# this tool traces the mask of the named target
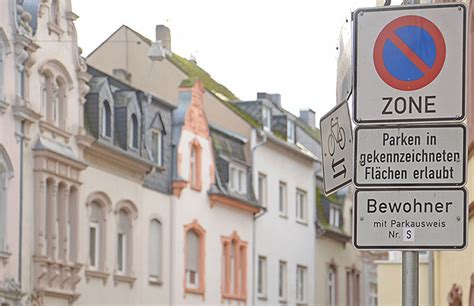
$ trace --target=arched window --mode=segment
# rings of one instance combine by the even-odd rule
[[[191,188],[195,190],[200,191],[202,187],[201,166],[202,168],[201,162],[202,158],[201,157],[201,147],[198,141],[195,138],[190,145],[190,170],[189,179]]]
[[[97,270],[99,269],[99,265],[98,261],[101,255],[100,252],[100,243],[103,243],[100,238],[101,236],[101,230],[102,208],[100,204],[96,201],[92,201],[90,205],[89,233],[89,264],[91,269]]]
[[[157,220],[155,219],[150,222],[149,243],[149,271],[150,281],[157,282],[161,281],[162,275],[161,269],[162,243],[162,224]]]
[[[88,196],[86,204],[88,208],[88,253],[89,257],[88,264],[88,269],[101,272],[106,272],[106,267],[107,223],[107,213],[111,207],[111,202],[108,196],[102,192],[95,192]],[[89,274],[95,276],[99,275],[97,273]],[[105,275],[101,276],[105,278]]]
[[[247,243],[241,240],[235,231],[230,237],[222,237],[224,255],[223,253],[223,289],[224,287],[223,297],[227,299],[236,299],[241,300],[246,298],[247,265]]]
[[[204,229],[195,220],[190,224],[185,226],[185,291],[188,292],[203,295],[205,290],[205,279],[204,275],[205,271],[204,259],[205,235]]]
[[[328,306],[336,306],[337,304],[337,279],[336,268],[334,265],[330,265],[328,270],[327,279],[327,296]]]
[[[111,115],[111,110],[109,102],[106,99],[103,103],[102,120],[102,136],[110,138],[112,134]]]
[[[117,271],[121,274],[126,274],[129,272],[127,268],[128,253],[129,236],[130,222],[130,218],[129,213],[125,209],[121,209],[118,214],[118,219],[117,242]]]
[[[6,81],[5,74],[5,56],[10,53],[10,45],[3,29],[0,26],[0,110],[1,112],[3,102],[5,102],[5,79]]]
[[[130,147],[137,149],[138,149],[138,135],[139,131],[138,130],[138,120],[136,114],[132,114],[131,119],[131,121],[130,126],[131,124],[130,132],[130,136],[129,134],[130,139],[129,143]]]

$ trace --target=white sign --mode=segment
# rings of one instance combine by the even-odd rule
[[[459,3],[419,6],[408,6],[361,9],[355,12],[354,31],[354,121],[358,124],[415,122],[430,121],[461,121],[465,118],[466,110],[466,5]]]
[[[355,128],[354,166],[355,170],[354,184],[358,187],[402,186],[407,187],[434,186],[455,186],[460,187],[464,185],[466,181],[466,127],[460,123],[455,125],[379,127],[373,126]]]
[[[322,147],[324,187],[326,194],[331,194],[351,182],[353,174],[352,170],[353,146],[352,128],[347,101],[338,105],[321,118],[320,123]]]
[[[357,190],[354,196],[355,214],[353,244],[358,249],[462,249],[466,246],[467,194],[466,189],[423,189],[419,190],[405,189],[392,189],[390,190]]]

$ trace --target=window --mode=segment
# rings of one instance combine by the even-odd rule
[[[244,300],[246,298],[247,262],[247,243],[240,240],[239,236],[235,232],[229,237],[222,237],[223,245],[223,291],[223,298],[232,299]]]
[[[306,192],[298,189],[296,192],[296,220],[302,222],[306,223],[307,221],[307,207]]]
[[[280,182],[279,185],[279,210],[280,216],[286,217],[287,215],[287,187],[286,183],[282,182]]]
[[[306,290],[307,292],[306,285],[306,267],[302,266],[297,266],[296,283],[296,297],[297,303],[305,303],[306,301]]]
[[[100,257],[99,248],[100,238],[100,224],[102,209],[99,203],[95,201],[93,201],[90,208],[91,212],[90,214],[89,229],[89,264],[92,269],[98,270],[99,265],[98,260]]]
[[[131,125],[129,138],[130,136],[129,146],[135,149],[138,149],[138,132],[139,134],[138,127],[138,120],[136,114],[132,114],[131,117],[131,121],[130,125]]]
[[[109,103],[106,99],[103,103],[102,120],[102,136],[109,138],[111,138],[112,134],[112,120],[111,115],[112,117],[111,108]]]
[[[246,186],[247,182],[246,177],[246,170],[243,168],[239,167],[235,165],[229,165],[229,175],[230,173],[229,182],[230,182],[229,187],[231,191],[233,191],[237,192],[241,194],[245,194],[247,190]]]
[[[58,0],[52,0],[51,5],[51,21],[56,25],[60,24],[59,23],[59,5]]]
[[[152,145],[151,151],[152,149],[152,155],[156,163],[160,166],[161,166],[163,161],[162,158],[162,132],[160,131],[154,130],[156,131],[152,131],[151,137],[152,135],[151,143],[152,141],[151,147]]]
[[[336,289],[337,283],[336,274],[336,270],[334,266],[330,266],[328,271],[328,275],[327,282],[328,280],[327,287],[328,292],[327,290],[328,297],[327,295],[328,302],[328,306],[336,306],[336,295],[337,293]]]
[[[194,139],[190,144],[190,179],[189,177],[191,188],[197,191],[200,191],[202,186],[201,171],[201,147],[197,139]]]
[[[267,184],[266,175],[259,173],[258,178],[258,199],[261,206],[266,207],[267,207]]]
[[[149,243],[149,271],[150,281],[157,282],[161,280],[161,261],[162,239],[162,228],[161,223],[155,219],[150,222]]]
[[[263,105],[262,106],[262,120],[263,128],[267,130],[271,130],[271,110],[270,108]]]
[[[257,293],[259,298],[265,298],[267,294],[267,283],[266,285],[267,277],[267,273],[266,258],[262,256],[258,256],[258,272],[257,289]]]
[[[129,241],[128,240],[130,224],[129,223],[129,214],[125,209],[120,209],[118,215],[118,220],[117,243],[117,270],[119,274],[127,274],[129,273],[127,265],[128,256],[128,245]]]
[[[278,289],[278,293],[279,301],[284,302],[286,302],[287,298],[287,266],[286,262],[280,260],[279,264],[279,268]]]
[[[195,220],[190,224],[185,226],[185,291],[189,293],[198,294],[204,294],[205,290],[205,279],[204,275],[205,271],[205,261],[204,257],[205,239],[205,231]]]
[[[334,227],[339,228],[341,224],[340,225],[341,210],[340,208],[332,205],[331,207],[330,205],[329,216],[329,221],[330,225]]]
[[[359,297],[360,283],[360,274],[355,268],[351,268],[346,271],[346,294],[347,306],[359,306],[359,302],[360,296]]]
[[[293,143],[295,142],[295,123],[293,121],[289,120],[287,122],[287,141]]]

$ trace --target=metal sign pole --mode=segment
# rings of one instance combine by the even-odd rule
[[[418,306],[419,302],[418,291],[419,293],[419,252],[415,251],[403,251],[402,254],[402,306]]]

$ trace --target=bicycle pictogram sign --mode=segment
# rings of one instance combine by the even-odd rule
[[[338,145],[341,150],[343,150],[344,149],[346,140],[345,135],[344,129],[343,127],[339,125],[339,119],[340,118],[336,117],[330,119],[331,125],[331,133],[328,138],[328,151],[331,157],[335,154],[336,144]]]

